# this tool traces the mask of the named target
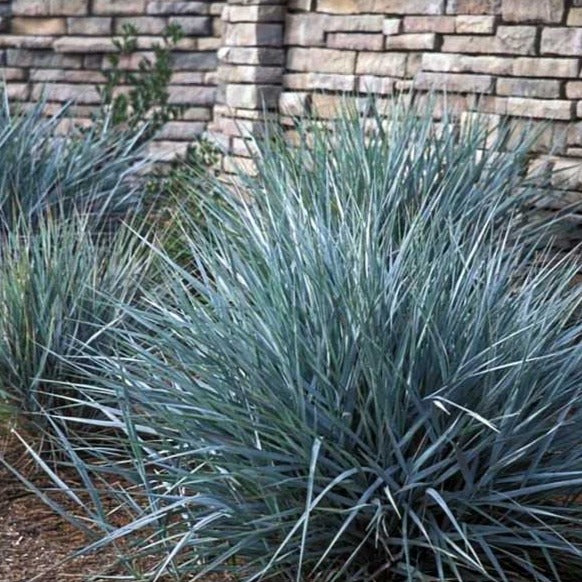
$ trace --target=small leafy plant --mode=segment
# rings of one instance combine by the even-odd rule
[[[183,37],[183,32],[179,25],[170,25],[163,31],[163,42],[153,45],[154,59],[142,58],[139,62],[137,72],[122,68],[122,58],[134,55],[138,48],[137,29],[133,24],[124,24],[121,37],[113,41],[119,52],[109,55],[110,69],[103,72],[106,78],[105,84],[98,86],[102,101],[100,118],[110,116],[113,125],[125,125],[134,130],[147,122],[147,135],[154,135],[164,124],[180,115],[181,110],[178,106],[170,104],[168,86],[172,76],[171,59],[171,50]]]

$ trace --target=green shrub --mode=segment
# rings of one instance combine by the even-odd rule
[[[105,83],[97,87],[101,97],[101,110],[96,120],[99,124],[105,119],[110,119],[113,126],[126,125],[135,132],[147,122],[146,137],[152,137],[167,122],[179,116],[181,112],[179,107],[169,103],[169,84],[172,76],[171,59],[171,51],[184,36],[181,27],[175,24],[167,26],[162,35],[162,43],[153,44],[153,61],[143,57],[139,62],[137,71],[123,69],[121,58],[136,54],[138,29],[133,24],[125,24],[122,28],[122,34],[120,38],[113,40],[118,52],[108,55],[110,68],[104,71]]]
[[[218,183],[222,203],[203,206],[205,228],[183,215],[182,225],[197,272],[192,274],[166,256],[165,286],[145,291],[147,308],[127,308],[134,327],[119,331],[119,358],[95,361],[94,391],[118,395],[118,406],[108,410],[111,429],[124,428],[116,446],[81,447],[62,436],[60,443],[82,474],[113,474],[126,485],[107,489],[135,519],[118,529],[102,515],[93,518],[105,534],[101,545],[129,535],[135,555],[158,558],[146,579],[158,579],[163,571],[176,578],[233,570],[242,581],[269,579],[339,581],[427,580],[575,582],[582,572],[582,507],[575,500],[582,491],[582,406],[581,295],[570,259],[552,260],[545,250],[551,226],[531,222],[527,209],[539,195],[523,178],[529,147],[525,142],[508,154],[503,130],[490,151],[481,151],[489,136],[477,125],[460,129],[446,119],[438,128],[426,114],[396,109],[388,120],[344,114],[331,134],[310,121],[298,128],[303,147],[291,148],[277,135],[262,143],[259,177],[244,179],[237,196]]]

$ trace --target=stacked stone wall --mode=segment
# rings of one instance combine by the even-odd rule
[[[580,199],[582,183],[582,0],[242,0],[208,1],[134,0],[0,0],[0,61],[13,98],[31,102],[39,98],[44,82],[50,104],[76,98],[81,114],[99,99],[94,89],[113,46],[111,40],[128,21],[138,27],[140,54],[147,54],[166,23],[179,22],[187,33],[174,56],[175,72],[171,89],[173,101],[187,106],[185,119],[168,124],[157,147],[164,151],[177,143],[184,145],[207,128],[229,154],[224,161],[227,172],[238,162],[252,170],[252,151],[246,138],[259,132],[265,110],[286,122],[294,115],[311,112],[326,120],[334,116],[343,92],[353,93],[359,99],[372,92],[389,108],[390,100],[401,90],[447,89],[447,105],[465,119],[478,111],[487,116],[492,128],[505,116],[519,129],[532,122],[541,132],[536,148],[538,159],[531,163],[558,170],[552,186],[566,190],[570,200]]]
[[[225,2],[213,1],[121,0],[0,0],[0,75],[6,79],[9,97],[24,103],[37,102],[44,93],[49,113],[71,100],[76,103],[75,114],[79,123],[87,123],[100,98],[95,86],[105,81],[102,72],[109,66],[108,55],[116,50],[112,40],[120,35],[125,24],[133,24],[139,32],[137,52],[122,61],[122,68],[136,69],[142,57],[153,58],[152,46],[162,41],[162,32],[168,24],[179,24],[187,36],[177,45],[173,55],[173,76],[170,88],[170,101],[185,108],[181,120],[169,122],[152,148],[161,158],[184,151],[188,144],[205,130],[211,118],[217,92],[217,52],[221,43],[222,31],[221,15]]]
[[[582,189],[582,0],[290,0],[278,3],[271,0],[254,0],[264,11],[275,10],[284,23],[281,35],[258,17],[250,37],[246,33],[252,28],[237,29],[236,19],[227,19],[221,66],[230,66],[234,54],[240,57],[238,74],[223,77],[222,83],[237,100],[220,106],[220,116],[231,130],[238,127],[252,132],[256,127],[249,121],[260,113],[258,94],[264,93],[264,102],[271,108],[278,92],[278,108],[283,118],[310,112],[324,119],[333,118],[345,91],[362,97],[373,92],[388,105],[397,92],[413,88],[419,91],[446,89],[446,104],[465,119],[480,111],[493,127],[506,116],[517,130],[532,126],[541,132],[536,148],[539,158],[531,163],[560,171],[555,174],[553,186],[568,191],[567,200],[579,200]],[[260,47],[264,58],[258,62],[247,61],[240,49],[248,45]],[[233,156],[248,156],[237,137],[229,142]],[[229,4],[236,12],[249,0],[232,0]],[[282,46],[285,56],[282,68],[278,68]],[[263,74],[268,76],[269,87],[263,86]]]

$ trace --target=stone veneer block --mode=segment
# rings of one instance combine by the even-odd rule
[[[445,0],[317,0],[317,10],[323,12],[347,14],[370,13],[397,14],[419,14],[436,15],[444,13],[445,4]]]
[[[582,55],[582,28],[544,28],[542,33],[541,50],[541,54],[550,54],[576,56]]]
[[[489,75],[457,74],[445,73],[437,73],[421,72],[415,77],[414,86],[416,89],[427,90],[445,90],[453,92],[485,94],[489,94],[493,92],[494,84],[494,78]]]
[[[98,15],[143,15],[146,10],[146,0],[93,0],[93,14]],[[71,0],[62,0],[66,2]]]
[[[535,54],[535,46],[537,31],[535,26],[499,26],[495,37],[457,35],[457,36],[450,35],[445,36],[442,48],[443,52],[493,54],[531,55]]]
[[[86,15],[89,11],[89,0],[12,0],[11,9],[12,15],[17,16],[65,16]]]
[[[406,77],[407,55],[404,53],[386,53],[360,52],[357,57],[356,74],[363,75],[372,75],[394,77]]]
[[[449,0],[447,4],[447,14],[457,14],[484,15],[489,14],[496,15],[501,14],[501,0]],[[531,0],[532,2],[536,2],[538,0]]]
[[[224,44],[227,46],[281,46],[283,41],[283,28],[281,24],[263,23],[236,23],[232,24],[228,24],[224,38]]]
[[[539,98],[550,99],[559,99],[561,95],[561,89],[562,83],[556,80],[544,79],[543,80],[523,78],[500,78],[497,82],[497,94],[504,96],[515,96]]]
[[[447,16],[404,16],[403,23],[404,32],[409,33],[414,33],[425,32],[451,34],[455,32],[455,17]]]
[[[306,72],[336,73],[341,74],[353,74],[355,69],[356,55],[356,51],[347,51],[332,49],[318,49],[290,48],[287,53],[287,67],[289,71]],[[361,56],[368,53],[360,53]],[[384,56],[381,52],[379,56]]]
[[[331,33],[327,35],[327,47],[332,48],[354,50],[382,50],[384,43],[384,37],[382,34],[350,33]]]
[[[425,50],[432,51],[436,46],[436,35],[432,33],[417,33],[413,34],[405,34],[386,37],[385,46],[387,50],[402,50],[421,51]]]
[[[71,17],[67,19],[68,33],[74,35],[108,35],[112,33],[112,27],[113,19],[110,17]]]
[[[155,15],[160,14],[167,15],[200,14],[204,15],[209,13],[212,6],[209,2],[199,1],[179,1],[157,0],[151,0],[147,2],[145,13]]]
[[[509,22],[529,22],[536,21],[546,23],[561,23],[564,13],[566,0],[502,0],[502,16],[504,21]]]
[[[10,22],[10,30],[12,34],[21,35],[38,35],[40,36],[51,35],[55,36],[65,34],[67,30],[66,18],[43,18],[13,17]]]
[[[458,34],[478,34],[489,35],[494,34],[496,20],[494,16],[482,15],[463,15],[461,16],[457,16],[455,20],[455,32]]]
[[[569,120],[573,119],[574,109],[574,102],[565,100],[550,100],[510,97],[507,102],[507,114],[517,116],[557,120]]]

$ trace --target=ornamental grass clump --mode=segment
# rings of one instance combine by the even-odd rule
[[[375,113],[369,120],[345,110],[331,131],[310,120],[298,123],[299,147],[287,144],[276,132],[260,143],[259,175],[243,178],[235,195],[221,183],[222,203],[203,206],[204,227],[182,215],[181,225],[196,267],[191,272],[165,256],[165,285],[145,290],[145,305],[125,308],[133,327],[118,331],[118,358],[93,360],[99,371],[82,389],[108,392],[119,400],[109,411],[110,428],[124,432],[116,443],[86,449],[60,438],[81,474],[114,475],[124,488],[111,486],[108,492],[133,517],[120,529],[102,516],[94,519],[105,535],[92,549],[128,536],[136,556],[148,557],[145,579],[203,579],[208,572],[233,572],[238,580],[355,581],[578,581],[582,570],[582,406],[581,291],[573,282],[576,269],[572,255],[553,260],[550,249],[554,224],[541,224],[531,212],[540,194],[526,176],[529,143],[525,140],[508,152],[507,135],[501,128],[488,151],[483,148],[492,137],[478,124],[460,127],[447,117],[437,125],[428,114],[397,106],[386,119]]]
[[[113,339],[109,328],[122,326],[124,313],[115,301],[129,304],[138,299],[140,286],[151,271],[151,253],[129,225],[120,225],[115,233],[96,232],[90,217],[72,216],[65,220],[46,217],[32,226],[23,220],[18,227],[3,236],[0,246],[0,393],[0,400],[10,403],[19,414],[40,426],[47,428],[47,417],[58,415],[60,410],[88,411],[92,416],[94,409],[84,407],[71,383],[89,363],[85,356],[89,350],[104,356],[113,354]]]
[[[139,207],[143,198],[137,177],[148,163],[140,145],[143,141],[142,131],[130,131],[113,128],[110,118],[105,117],[91,128],[82,129],[75,124],[71,114],[71,104],[66,105],[51,115],[46,114],[47,102],[43,99],[28,109],[9,102],[4,86],[0,85],[0,234],[9,231],[25,220],[31,225],[47,214],[67,216],[75,212],[90,216],[98,224],[117,220]]]

